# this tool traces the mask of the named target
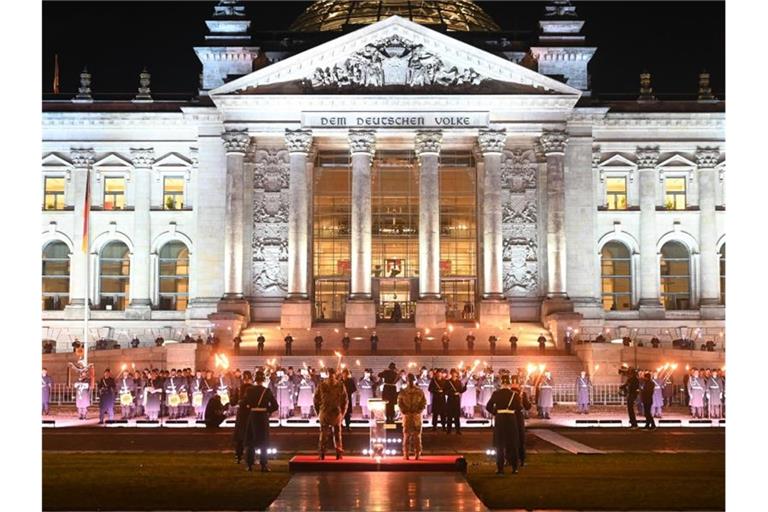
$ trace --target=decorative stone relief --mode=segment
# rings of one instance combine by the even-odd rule
[[[417,132],[415,142],[415,151],[418,156],[424,153],[428,153],[439,154],[443,138],[442,130],[422,130]]]
[[[313,87],[350,87],[369,86],[376,87],[396,85],[418,87],[435,85],[452,86],[467,84],[477,85],[484,80],[473,68],[459,69],[455,66],[449,68],[436,54],[428,51],[420,44],[416,44],[398,35],[394,35],[387,38],[367,45],[361,50],[354,53],[343,63],[330,67],[316,69],[311,79]]]
[[[70,158],[74,167],[81,168],[86,168],[90,166],[93,162],[95,157],[95,153],[93,149],[87,148],[79,149],[81,148],[72,148],[70,151]]]
[[[286,130],[285,140],[289,153],[309,153],[313,139],[312,130],[299,130]]]
[[[367,153],[372,155],[375,150],[376,135],[374,130],[350,130],[349,133],[350,154],[359,153]]]
[[[250,137],[246,128],[245,130],[228,130],[221,136],[224,142],[224,146],[227,153],[239,153],[244,154],[246,153],[250,142]]]
[[[523,150],[517,149],[504,151],[502,162],[502,190],[503,272],[504,293],[508,297],[535,297],[539,295],[538,232],[538,165],[536,153],[532,150]]]
[[[695,156],[699,168],[712,168],[716,167],[719,160],[720,154],[719,148],[715,147],[698,147]]]
[[[507,136],[505,130],[481,129],[478,134],[478,143],[482,153],[500,153],[504,151]]]
[[[658,147],[638,147],[636,151],[637,164],[639,169],[654,169],[657,165],[660,154]]]
[[[545,130],[539,140],[542,150],[546,155],[551,154],[564,153],[568,138],[567,134],[561,130]]]
[[[135,168],[150,168],[154,160],[154,149],[150,148],[131,148],[130,150],[132,162]]]
[[[253,221],[254,225],[252,245],[252,293],[259,296],[282,297],[287,293],[288,283],[287,272],[288,250],[288,198],[289,176],[289,151],[282,149],[257,149],[247,154],[246,165],[253,169]]]

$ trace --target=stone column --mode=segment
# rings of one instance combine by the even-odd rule
[[[308,177],[307,158],[312,145],[313,138],[311,130],[286,130],[285,139],[290,158],[289,181],[289,190],[290,198],[288,228],[288,293],[281,309],[281,328],[307,328],[312,326],[312,310],[308,292],[309,232],[309,221],[311,200]]]
[[[510,320],[509,306],[503,294],[503,251],[501,181],[501,163],[507,135],[505,130],[483,129],[478,134],[478,145],[483,156],[484,166],[482,204],[483,283],[480,310],[480,319],[484,327],[507,327]]]
[[[439,153],[443,138],[441,130],[426,130],[416,133],[415,150],[420,165],[419,184],[419,300],[416,307],[415,322],[417,328],[435,328],[444,326],[446,322],[445,313],[445,303],[440,297],[440,248],[439,169]]]
[[[371,287],[372,229],[371,200],[371,163],[375,148],[375,132],[370,130],[350,130],[349,135],[350,150],[352,162],[351,233],[351,278],[350,297],[346,307],[345,326],[349,328],[369,327],[375,325],[375,308],[372,298]]]
[[[639,298],[639,308],[641,318],[656,318],[664,316],[664,312],[660,299],[660,286],[659,263],[657,250],[656,207],[656,190],[657,174],[656,167],[659,156],[659,150],[655,147],[637,148],[636,154],[638,169],[640,220],[639,231],[640,235]]]
[[[82,252],[83,238],[84,198],[89,171],[94,160],[95,152],[91,149],[72,149],[69,154],[74,166],[71,182],[73,190],[74,213],[73,217],[74,221],[73,238],[74,248],[70,264],[70,302],[65,309],[66,316],[74,318],[82,318],[85,299],[87,293],[85,278],[89,255]],[[89,276],[89,281],[93,281],[93,276]]]
[[[565,222],[565,171],[564,166],[565,150],[568,140],[566,132],[558,130],[544,132],[540,139],[542,149],[546,157],[547,177],[547,213],[546,217],[547,247],[547,268],[548,272],[547,295],[548,299],[566,299],[566,245]]]
[[[719,148],[697,148],[696,159],[698,166],[699,204],[700,211],[699,218],[699,230],[701,287],[700,306],[703,317],[714,318],[724,318],[724,308],[720,305],[719,274],[719,255],[717,251],[716,196],[717,192],[716,188],[718,176],[715,168],[720,156]]]
[[[134,230],[133,235],[134,249],[131,269],[130,290],[131,299],[126,314],[129,319],[149,319],[151,310],[150,274],[153,270],[150,261],[151,227],[150,216],[151,180],[151,167],[154,160],[154,149],[131,149],[131,155],[134,169],[133,173],[134,195]]]
[[[225,290],[224,299],[231,300],[241,300],[243,296],[243,262],[241,257],[243,250],[243,236],[242,223],[244,208],[243,190],[244,164],[244,158],[250,139],[247,130],[228,130],[222,135],[226,153],[226,174],[227,178],[226,195],[226,218],[224,248]]]

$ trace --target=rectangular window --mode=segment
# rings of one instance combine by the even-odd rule
[[[669,210],[686,210],[686,178],[682,177],[677,178],[665,178],[665,208]]]
[[[611,177],[605,179],[606,189],[606,205],[608,210],[623,210],[627,209],[627,192],[626,177]]]
[[[163,208],[169,210],[183,209],[184,205],[184,177],[165,177],[163,184]]]
[[[106,210],[121,210],[125,208],[125,178],[121,177],[104,177],[104,189],[103,208]]]
[[[44,181],[44,208],[47,210],[63,210],[65,207],[65,178],[61,177],[46,177]]]

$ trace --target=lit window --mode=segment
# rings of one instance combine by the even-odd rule
[[[164,208],[169,210],[182,209],[184,206],[184,177],[165,177],[163,187],[163,204]]]
[[[668,242],[661,249],[660,273],[661,279],[661,298],[666,310],[683,310],[690,309],[690,255],[688,249],[682,244],[678,242]]]
[[[606,178],[606,201],[607,209],[612,210],[625,210],[627,207],[627,193],[626,178],[622,177],[613,177],[609,178]]]
[[[65,178],[61,177],[46,177],[44,181],[44,208],[47,210],[63,210],[65,207]]]
[[[601,273],[603,306],[605,311],[626,310],[631,309],[632,278],[631,267],[631,254],[624,244],[617,242],[608,242],[601,251]]]
[[[124,243],[115,241],[108,244],[103,248],[100,254],[99,266],[100,272],[99,278],[100,290],[99,301],[102,308],[110,310],[124,310],[129,296],[130,272],[130,263],[128,247]]]
[[[187,248],[182,242],[175,241],[164,244],[159,254],[159,297],[160,301],[159,308],[165,310],[184,311],[187,307],[189,288],[189,253]]]
[[[63,310],[65,306],[69,303],[69,280],[70,254],[68,246],[62,242],[59,241],[48,244],[44,249],[42,255],[42,300],[43,310]]]
[[[125,208],[125,179],[121,177],[104,177],[104,193],[103,208],[106,210],[119,210]]]
[[[665,181],[665,207],[669,210],[686,210],[686,178],[667,178]]]

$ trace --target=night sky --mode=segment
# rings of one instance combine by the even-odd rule
[[[204,20],[212,15],[214,1],[138,2],[50,2],[43,2],[42,34],[43,38],[43,92],[52,92],[54,53],[59,53],[62,93],[73,93],[77,90],[79,72],[86,63],[93,76],[93,93],[118,92],[134,92],[138,86],[138,74],[145,64],[152,74],[152,92],[192,94],[197,89],[200,64],[191,47],[201,43],[206,32]],[[599,48],[590,64],[593,91],[597,94],[617,93],[636,94],[638,90],[638,74],[645,69],[653,73],[654,90],[659,96],[681,94],[696,95],[698,74],[703,68],[711,72],[713,91],[721,97],[725,90],[725,2],[652,2],[604,1],[600,2],[575,2],[579,15],[586,20],[585,30],[588,43]],[[544,2],[493,1],[477,1],[504,30],[537,30],[537,21],[543,14]],[[311,1],[250,1],[247,7],[254,35],[260,31],[286,29]]]

